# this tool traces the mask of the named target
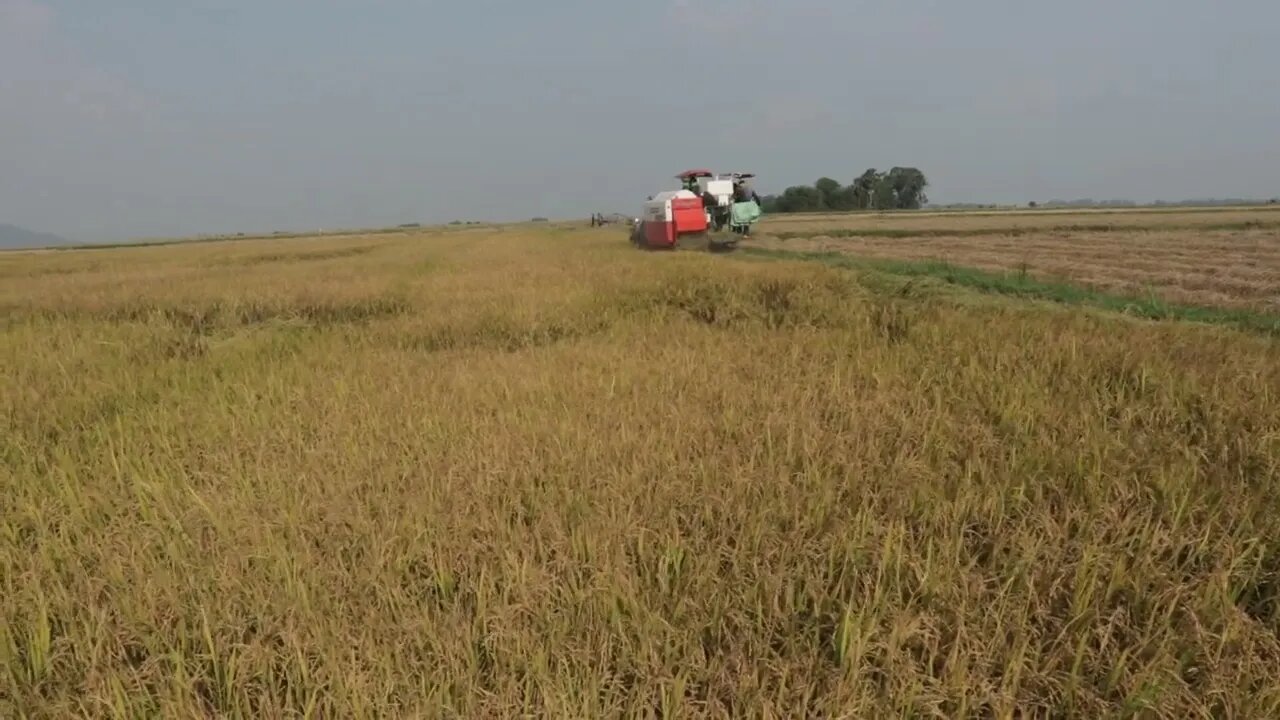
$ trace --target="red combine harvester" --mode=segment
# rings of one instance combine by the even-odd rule
[[[631,242],[638,247],[653,249],[671,249],[694,245],[714,249],[732,249],[749,231],[750,223],[733,226],[734,206],[740,201],[756,203],[756,196],[747,186],[747,181],[754,175],[739,173],[719,175],[704,169],[687,170],[676,176],[682,183],[681,189],[661,192],[653,196],[645,203],[642,216],[633,223]],[[731,227],[733,233],[720,233],[727,227]]]

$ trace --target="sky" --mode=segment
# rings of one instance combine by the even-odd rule
[[[0,221],[89,241],[215,233],[381,226],[412,222],[584,217],[595,211],[632,213],[646,195],[670,186],[677,171],[693,167],[755,172],[762,193],[830,176],[847,183],[868,167],[915,166],[927,173],[934,202],[1011,202],[1088,197],[1134,200],[1280,196],[1280,3],[1273,0],[965,0],[838,0],[183,0],[0,0]]]

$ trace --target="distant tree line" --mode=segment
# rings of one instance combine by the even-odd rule
[[[762,198],[764,211],[770,213],[869,210],[903,210],[918,209],[929,202],[924,190],[928,185],[927,177],[918,169],[909,167],[896,167],[884,172],[871,168],[847,185],[829,177],[820,178],[813,185],[788,187],[781,195],[770,195]]]

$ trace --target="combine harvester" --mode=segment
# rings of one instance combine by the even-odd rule
[[[682,183],[681,189],[661,192],[653,196],[645,203],[642,216],[632,223],[631,244],[644,249],[672,249],[693,247],[715,251],[733,250],[740,240],[749,237],[751,228],[761,217],[760,199],[748,183],[755,175],[748,173],[717,174],[702,169],[686,171],[676,176]]]

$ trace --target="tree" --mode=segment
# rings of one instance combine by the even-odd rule
[[[794,186],[786,189],[783,194],[778,200],[778,212],[801,212],[818,210],[822,209],[821,195],[817,188],[810,186]]]
[[[889,210],[898,208],[898,202],[894,184],[891,178],[887,174],[879,176],[873,189],[871,207],[872,209],[883,210]]]
[[[762,202],[764,211],[777,213],[806,212],[826,210],[841,211],[877,209],[881,210],[918,209],[929,201],[923,190],[929,185],[926,177],[919,169],[910,167],[895,167],[886,173],[872,168],[868,169],[847,186],[841,186],[839,182],[829,177],[822,177],[811,186],[791,186],[780,195],[766,196]]]
[[[870,209],[873,205],[875,189],[879,181],[880,175],[876,169],[870,168],[855,180],[852,185],[854,198],[854,209]]]
[[[895,197],[894,207],[898,209],[918,209],[928,201],[923,189],[929,184],[922,171],[915,168],[907,167],[893,167],[885,177],[893,188]]]
[[[814,183],[814,188],[818,191],[820,204],[823,209],[835,209],[831,206],[837,201],[837,197],[842,189],[839,182],[829,177],[822,177]]]
[[[839,211],[850,211],[859,209],[855,187],[851,185],[839,189],[834,195],[825,198],[828,210]]]

